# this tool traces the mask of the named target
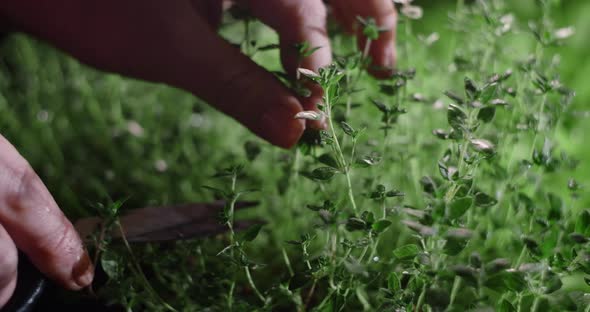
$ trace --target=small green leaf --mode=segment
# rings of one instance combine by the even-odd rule
[[[503,300],[499,302],[498,307],[498,312],[515,312],[516,310],[516,308],[506,299],[501,299]]]
[[[547,286],[545,293],[548,294],[552,293],[558,290],[562,287],[563,284],[561,280],[557,274],[553,273],[552,273],[551,277],[547,280],[549,281],[544,281]]]
[[[321,168],[314,169],[310,174],[311,178],[316,180],[325,181],[332,179],[337,172],[337,170],[331,167],[319,167]]]
[[[401,283],[400,279],[397,274],[398,273],[392,272],[391,272],[387,280],[388,289],[394,293],[396,293],[401,290]]]
[[[459,218],[464,215],[467,210],[472,206],[473,202],[474,202],[473,197],[469,196],[461,198],[459,198],[454,200],[454,201],[449,204],[448,217],[451,219],[455,219]]]
[[[371,102],[383,113],[387,114],[391,112],[391,109],[386,105],[380,101],[379,101],[372,99]]]
[[[345,134],[354,138],[357,136],[358,132],[351,126],[347,123],[343,121],[340,124]]]
[[[494,98],[497,96],[498,88],[498,84],[496,83],[492,83],[490,84],[486,84],[481,92],[479,99],[482,103],[487,104]]]
[[[576,232],[582,233],[585,235],[590,236],[590,210],[583,210],[577,218],[576,224],[575,226]]]
[[[461,129],[464,125],[467,118],[467,114],[466,113],[462,108],[455,104],[450,104],[448,108],[447,115],[447,119],[450,126],[456,129],[461,130]]]
[[[496,108],[492,106],[488,106],[480,109],[477,116],[478,120],[483,121],[481,122],[487,123],[492,121],[494,117],[496,112]]]
[[[461,105],[465,103],[465,101],[462,97],[451,91],[445,91],[444,94],[452,100],[456,102],[457,104]]]
[[[337,169],[339,168],[338,163],[334,157],[330,154],[329,153],[325,153],[318,157],[318,161],[324,164],[333,168]]]
[[[119,265],[124,260],[114,252],[108,249],[101,254],[100,260],[102,268],[106,274],[110,279],[116,280],[122,277],[124,266]]]
[[[485,269],[486,273],[490,274],[494,274],[506,269],[510,267],[510,260],[503,258],[499,258],[493,260],[489,262],[485,265]]]
[[[479,96],[481,91],[480,90],[477,86],[473,80],[468,77],[465,77],[464,82],[465,91],[466,95],[471,101],[476,100]]]
[[[367,227],[367,223],[362,219],[354,217],[352,217],[347,220],[346,227],[347,230],[352,232],[353,231],[365,230]]]
[[[246,229],[242,235],[242,241],[250,242],[254,240],[258,235],[260,231],[263,226],[262,224],[256,224]]]
[[[398,259],[400,260],[404,260],[413,259],[420,251],[419,247],[416,245],[412,244],[408,244],[397,248],[393,251],[393,255]]]
[[[364,167],[373,166],[377,164],[381,161],[381,157],[378,155],[366,155],[358,159],[356,163],[361,167]]]
[[[373,231],[377,233],[381,233],[385,231],[392,223],[391,221],[384,219],[383,219],[373,223],[372,227]]]
[[[516,271],[504,271],[499,273],[498,273],[491,276],[484,282],[484,286],[502,293],[508,290],[519,292],[523,290],[528,286],[523,273]]]
[[[390,190],[385,193],[385,196],[390,198],[393,197],[402,197],[406,194],[398,190]]]
[[[477,270],[469,266],[465,265],[455,265],[451,267],[451,269],[455,274],[461,277],[470,284],[472,285],[476,285],[477,283],[477,277],[478,273]]]
[[[493,206],[497,204],[497,200],[493,197],[485,193],[481,192],[477,192],[475,195],[475,205],[479,207],[489,207]]]

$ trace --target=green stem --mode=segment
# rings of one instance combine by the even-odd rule
[[[116,223],[121,235],[121,237],[127,250],[129,253],[131,259],[132,265],[135,269],[136,273],[140,278],[144,286],[149,293],[161,303],[163,307],[170,311],[177,312],[177,310],[170,305],[162,298],[159,295],[151,285],[149,281],[145,275],[131,248],[129,243],[127,239],[123,228],[120,222],[117,219]]]
[[[332,104],[329,98],[326,96],[326,109],[328,125],[333,139],[336,152],[337,156],[339,159],[347,181],[348,193],[349,199],[354,211],[357,212],[357,208],[354,196],[350,175],[349,165],[347,163],[345,159],[333,124],[331,108]],[[325,94],[329,94],[329,90],[328,87],[325,91]]]
[[[422,305],[424,304],[426,291],[426,285],[424,285],[418,299],[416,306],[415,311],[422,311]]]
[[[282,250],[282,254],[286,265],[290,274],[290,276],[294,276],[294,272],[292,268],[291,264],[285,249],[283,247]]]
[[[245,271],[247,278],[248,281],[250,285],[259,299],[264,303],[266,303],[266,299],[260,292],[256,286],[251,276],[250,271],[248,266],[244,266]]]
[[[233,311],[233,294],[235,287],[235,279],[233,279],[231,284],[230,289],[228,293],[228,297],[227,300],[228,307],[230,311]]]
[[[461,285],[461,278],[458,276],[457,275],[454,279],[450,300],[449,309],[454,304],[456,297]]]

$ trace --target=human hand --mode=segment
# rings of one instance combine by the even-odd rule
[[[310,98],[297,98],[274,77],[216,34],[216,28],[220,21],[224,0],[182,0],[168,2],[140,0],[119,1],[115,0],[56,0],[52,1],[12,0],[0,2],[0,15],[16,29],[28,32],[52,43],[85,62],[98,68],[152,81],[162,82],[188,90],[243,124],[256,134],[278,146],[290,147],[297,142],[306,126],[304,121],[294,119],[294,115],[302,110],[312,110],[321,99],[321,90],[313,90]],[[280,35],[281,59],[285,69],[293,78],[297,67],[315,70],[331,63],[331,51],[326,29],[326,8],[322,0],[236,0],[240,4],[246,6],[253,15],[276,30]],[[395,61],[394,49],[396,14],[391,0],[332,0],[331,4],[336,17],[348,32],[357,31],[361,50],[365,42],[356,17],[373,17],[380,28],[387,29],[377,40],[371,43],[369,53],[375,65],[392,69]],[[293,45],[307,41],[310,47],[322,47],[299,63],[299,56]],[[373,75],[379,77],[388,76],[388,71],[373,70]],[[309,126],[322,126],[310,122]]]
[[[87,286],[91,283],[93,276],[93,267],[77,233],[71,223],[67,220],[46,188],[43,183],[26,161],[4,137],[0,134],[0,308],[9,300],[15,288],[17,279],[17,247],[25,253],[39,270],[68,289],[77,290]]]

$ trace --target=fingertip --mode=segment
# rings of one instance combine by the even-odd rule
[[[305,121],[294,118],[297,113],[302,111],[302,106],[296,98],[292,97],[285,97],[281,103],[275,103],[265,111],[260,119],[260,123],[252,128],[253,132],[268,141],[272,144],[280,147],[288,149],[294,146],[299,140],[305,129]]]

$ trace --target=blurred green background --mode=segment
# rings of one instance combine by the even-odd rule
[[[247,163],[245,141],[261,149],[261,156],[247,165],[248,179],[240,182],[243,187],[262,188],[264,197],[269,199],[265,210],[254,211],[275,222],[269,242],[278,244],[300,233],[295,231],[310,226],[308,218],[294,218],[301,215],[302,199],[277,199],[276,183],[280,182],[282,171],[292,167],[292,153],[268,145],[231,120],[185,92],[166,86],[142,82],[93,70],[45,44],[21,34],[12,34],[0,41],[0,133],[13,143],[40,175],[66,214],[73,219],[97,213],[91,207],[98,202],[128,198],[124,208],[140,207],[144,205],[209,200],[212,194],[201,186],[209,183],[212,175],[219,169],[237,163]],[[560,53],[562,81],[577,92],[573,105],[562,118],[556,134],[558,147],[582,162],[575,172],[552,175],[545,182],[555,185],[556,192],[564,192],[567,180],[574,176],[583,187],[590,187],[590,145],[585,144],[585,134],[590,132],[590,86],[587,81],[590,70],[590,45],[586,42],[590,35],[590,0],[564,0],[553,16],[557,27],[573,26],[576,32],[565,47],[552,48],[547,53]],[[448,25],[448,12],[454,11],[455,1],[415,1],[424,7],[424,19],[413,23],[414,33],[427,35],[437,31],[441,39],[429,48],[427,53],[417,52],[417,59],[436,64],[449,64],[457,51],[451,51],[453,38]],[[510,2],[520,23],[540,16],[534,0]],[[516,51],[532,51],[535,43],[533,36],[516,36],[512,42]],[[273,69],[278,69],[278,55],[275,51],[257,54],[256,60]],[[422,113],[432,111],[421,107],[410,107],[407,119],[414,128]],[[225,36],[238,40],[241,36],[241,26],[230,25],[221,29]],[[437,155],[432,156],[431,168],[419,168],[418,173],[435,172]],[[439,125],[440,118],[430,117],[421,119],[428,127]],[[276,43],[277,37],[267,31],[260,43]],[[578,206],[589,206],[590,196],[583,191]],[[451,83],[430,81],[429,89],[438,89]],[[401,58],[399,68],[415,66],[410,59]],[[428,72],[418,70],[418,76],[428,76]],[[430,134],[432,128],[415,130]],[[312,188],[302,188],[300,195]]]
[[[151,203],[164,203],[207,199],[209,194],[200,187],[216,169],[226,164],[245,160],[243,141],[261,142],[239,125],[208,107],[193,96],[169,87],[136,81],[96,71],[85,66],[43,43],[20,34],[6,36],[0,44],[0,132],[14,144],[37,171],[66,213],[73,218],[94,213],[87,208],[94,202],[130,197],[127,206],[134,207]],[[589,179],[590,146],[584,143],[584,135],[590,131],[588,103],[590,99],[590,87],[587,82],[590,63],[587,39],[590,35],[590,1],[565,0],[554,17],[558,27],[575,26],[576,34],[568,40],[568,47],[559,48],[563,81],[577,92],[573,107],[563,119],[558,133],[560,146],[583,161],[575,176],[583,186]],[[449,62],[454,52],[449,50],[447,14],[455,8],[452,1],[418,1],[424,8],[424,18],[415,24],[415,32],[425,34],[438,32],[441,38],[429,55],[443,62]],[[532,0],[511,2],[515,13],[523,22],[539,14]],[[263,152],[275,159],[283,155],[281,151],[262,142]],[[251,165],[253,170],[272,170],[271,164],[256,162]],[[530,42],[519,42],[514,44],[533,44],[532,35]],[[276,54],[269,58],[276,60]]]

